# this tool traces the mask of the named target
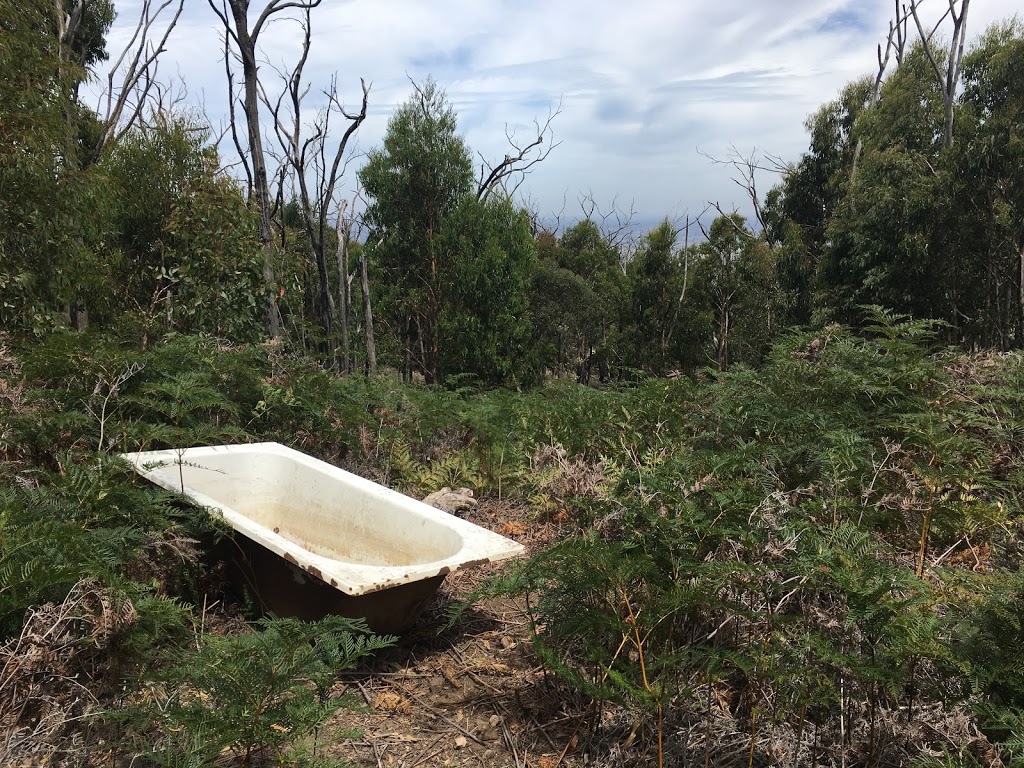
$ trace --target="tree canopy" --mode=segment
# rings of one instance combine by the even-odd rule
[[[457,132],[457,116],[441,88],[431,79],[422,86],[414,85],[414,93],[390,119],[382,147],[372,150],[358,177],[370,199],[365,216],[370,231],[369,241],[376,269],[389,299],[387,320],[401,344],[406,378],[418,372],[430,383],[439,383],[452,374],[467,374],[495,384],[505,381],[527,361],[517,344],[525,338],[528,283],[534,250],[527,219],[499,194],[479,202],[474,193],[470,150]]]

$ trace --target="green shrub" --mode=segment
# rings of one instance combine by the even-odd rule
[[[955,550],[990,540],[1021,512],[1020,492],[998,475],[1020,472],[1019,454],[1010,447],[1021,423],[1003,404],[1020,397],[993,375],[984,396],[953,374],[954,358],[932,350],[930,324],[904,321],[873,310],[872,334],[861,339],[838,327],[816,334],[794,334],[777,344],[760,372],[735,367],[707,387],[665,389],[648,384],[630,396],[644,405],[607,422],[627,452],[617,468],[618,486],[611,498],[592,505],[593,529],[509,568],[481,593],[526,596],[538,654],[549,668],[592,697],[619,702],[656,718],[659,739],[668,707],[682,720],[721,717],[703,702],[716,690],[729,698],[728,716],[748,730],[752,756],[761,731],[783,727],[792,739],[820,726],[851,733],[850,701],[858,701],[860,752],[875,760],[886,743],[880,734],[884,710],[915,712],[925,704],[966,705],[974,688],[1018,706],[1017,653],[1020,622],[1015,590],[974,571],[942,562]],[[661,431],[652,429],[659,409],[672,424]],[[670,390],[687,402],[671,402]]]
[[[174,533],[187,540],[203,526],[204,516],[174,504],[170,494],[136,484],[123,462],[104,458],[92,464],[80,464],[67,455],[61,459],[61,471],[33,474],[30,487],[16,485],[0,488],[0,630],[6,638],[18,630],[27,607],[47,602],[61,602],[75,583],[87,577],[108,585],[126,587],[133,572],[142,579],[156,576],[138,569],[148,548]]]
[[[293,619],[265,618],[250,632],[226,636],[204,635],[199,650],[185,655],[149,691],[150,701],[136,711],[142,721],[158,729],[157,747],[145,758],[160,765],[211,764],[225,751],[230,751],[244,768],[264,757],[282,757],[287,751],[301,748],[307,738],[314,737],[324,721],[341,707],[353,707],[352,700],[335,692],[338,673],[354,668],[361,659],[391,644],[395,638],[370,635],[363,622],[332,616],[311,624]],[[311,752],[321,746],[314,741]]]

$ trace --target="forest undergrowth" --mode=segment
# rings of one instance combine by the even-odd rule
[[[206,557],[211,541],[225,534],[209,515],[137,480],[116,452],[237,441],[277,440],[420,498],[443,487],[467,487],[492,509],[525,508],[525,522],[558,531],[551,544],[478,584],[471,595],[448,606],[452,625],[474,601],[510,600],[523,609],[524,642],[552,692],[571,702],[587,748],[566,749],[559,762],[598,765],[1024,765],[1024,581],[1019,573],[1024,467],[1024,362],[1019,355],[968,355],[936,348],[934,326],[873,310],[868,330],[857,336],[838,326],[784,336],[759,370],[742,368],[602,390],[557,381],[531,392],[414,387],[388,377],[335,376],[276,344],[236,347],[203,337],[175,337],[142,352],[97,334],[56,334],[24,348],[0,339],[0,710],[2,762],[76,765],[134,759],[136,765],[322,765],[337,759],[324,740],[351,735],[323,723],[345,721],[338,677],[396,641],[341,618],[308,625],[284,619],[259,620],[243,602],[226,614]]]

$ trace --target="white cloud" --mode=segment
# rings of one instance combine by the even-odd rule
[[[409,94],[408,76],[420,82],[430,73],[449,93],[470,146],[493,158],[504,155],[504,126],[527,126],[562,102],[554,130],[562,144],[528,181],[529,194],[542,211],[557,211],[566,196],[572,205],[580,191],[592,192],[598,201],[633,200],[646,221],[701,207],[706,199],[748,207],[725,169],[710,164],[696,149],[722,157],[732,145],[745,152],[755,148],[794,160],[806,146],[804,119],[854,77],[873,73],[875,46],[884,36],[893,7],[891,0],[717,0],[711,3],[684,3],[661,0],[518,0],[325,0],[313,13],[314,41],[305,79],[312,84],[309,107],[335,71],[343,97],[354,103],[359,95],[359,76],[372,81],[371,112],[359,135],[364,150],[380,142],[389,115]],[[188,10],[170,45],[161,72],[177,72],[216,124],[226,112],[222,50],[216,18],[205,2],[188,0]],[[282,22],[269,27],[261,43],[268,64],[283,66],[294,59],[299,39],[296,25]],[[1012,0],[992,0],[971,6],[971,30],[976,33],[1017,10]],[[109,46],[115,52],[133,27],[136,3],[117,3],[120,15]],[[921,6],[936,15],[945,2]],[[256,0],[252,18],[265,3]]]

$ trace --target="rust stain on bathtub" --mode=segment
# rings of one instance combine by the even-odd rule
[[[493,561],[489,558],[484,558],[475,560],[467,561],[459,564],[459,568],[470,568],[489,564]],[[442,569],[446,572],[448,572],[448,569]]]

